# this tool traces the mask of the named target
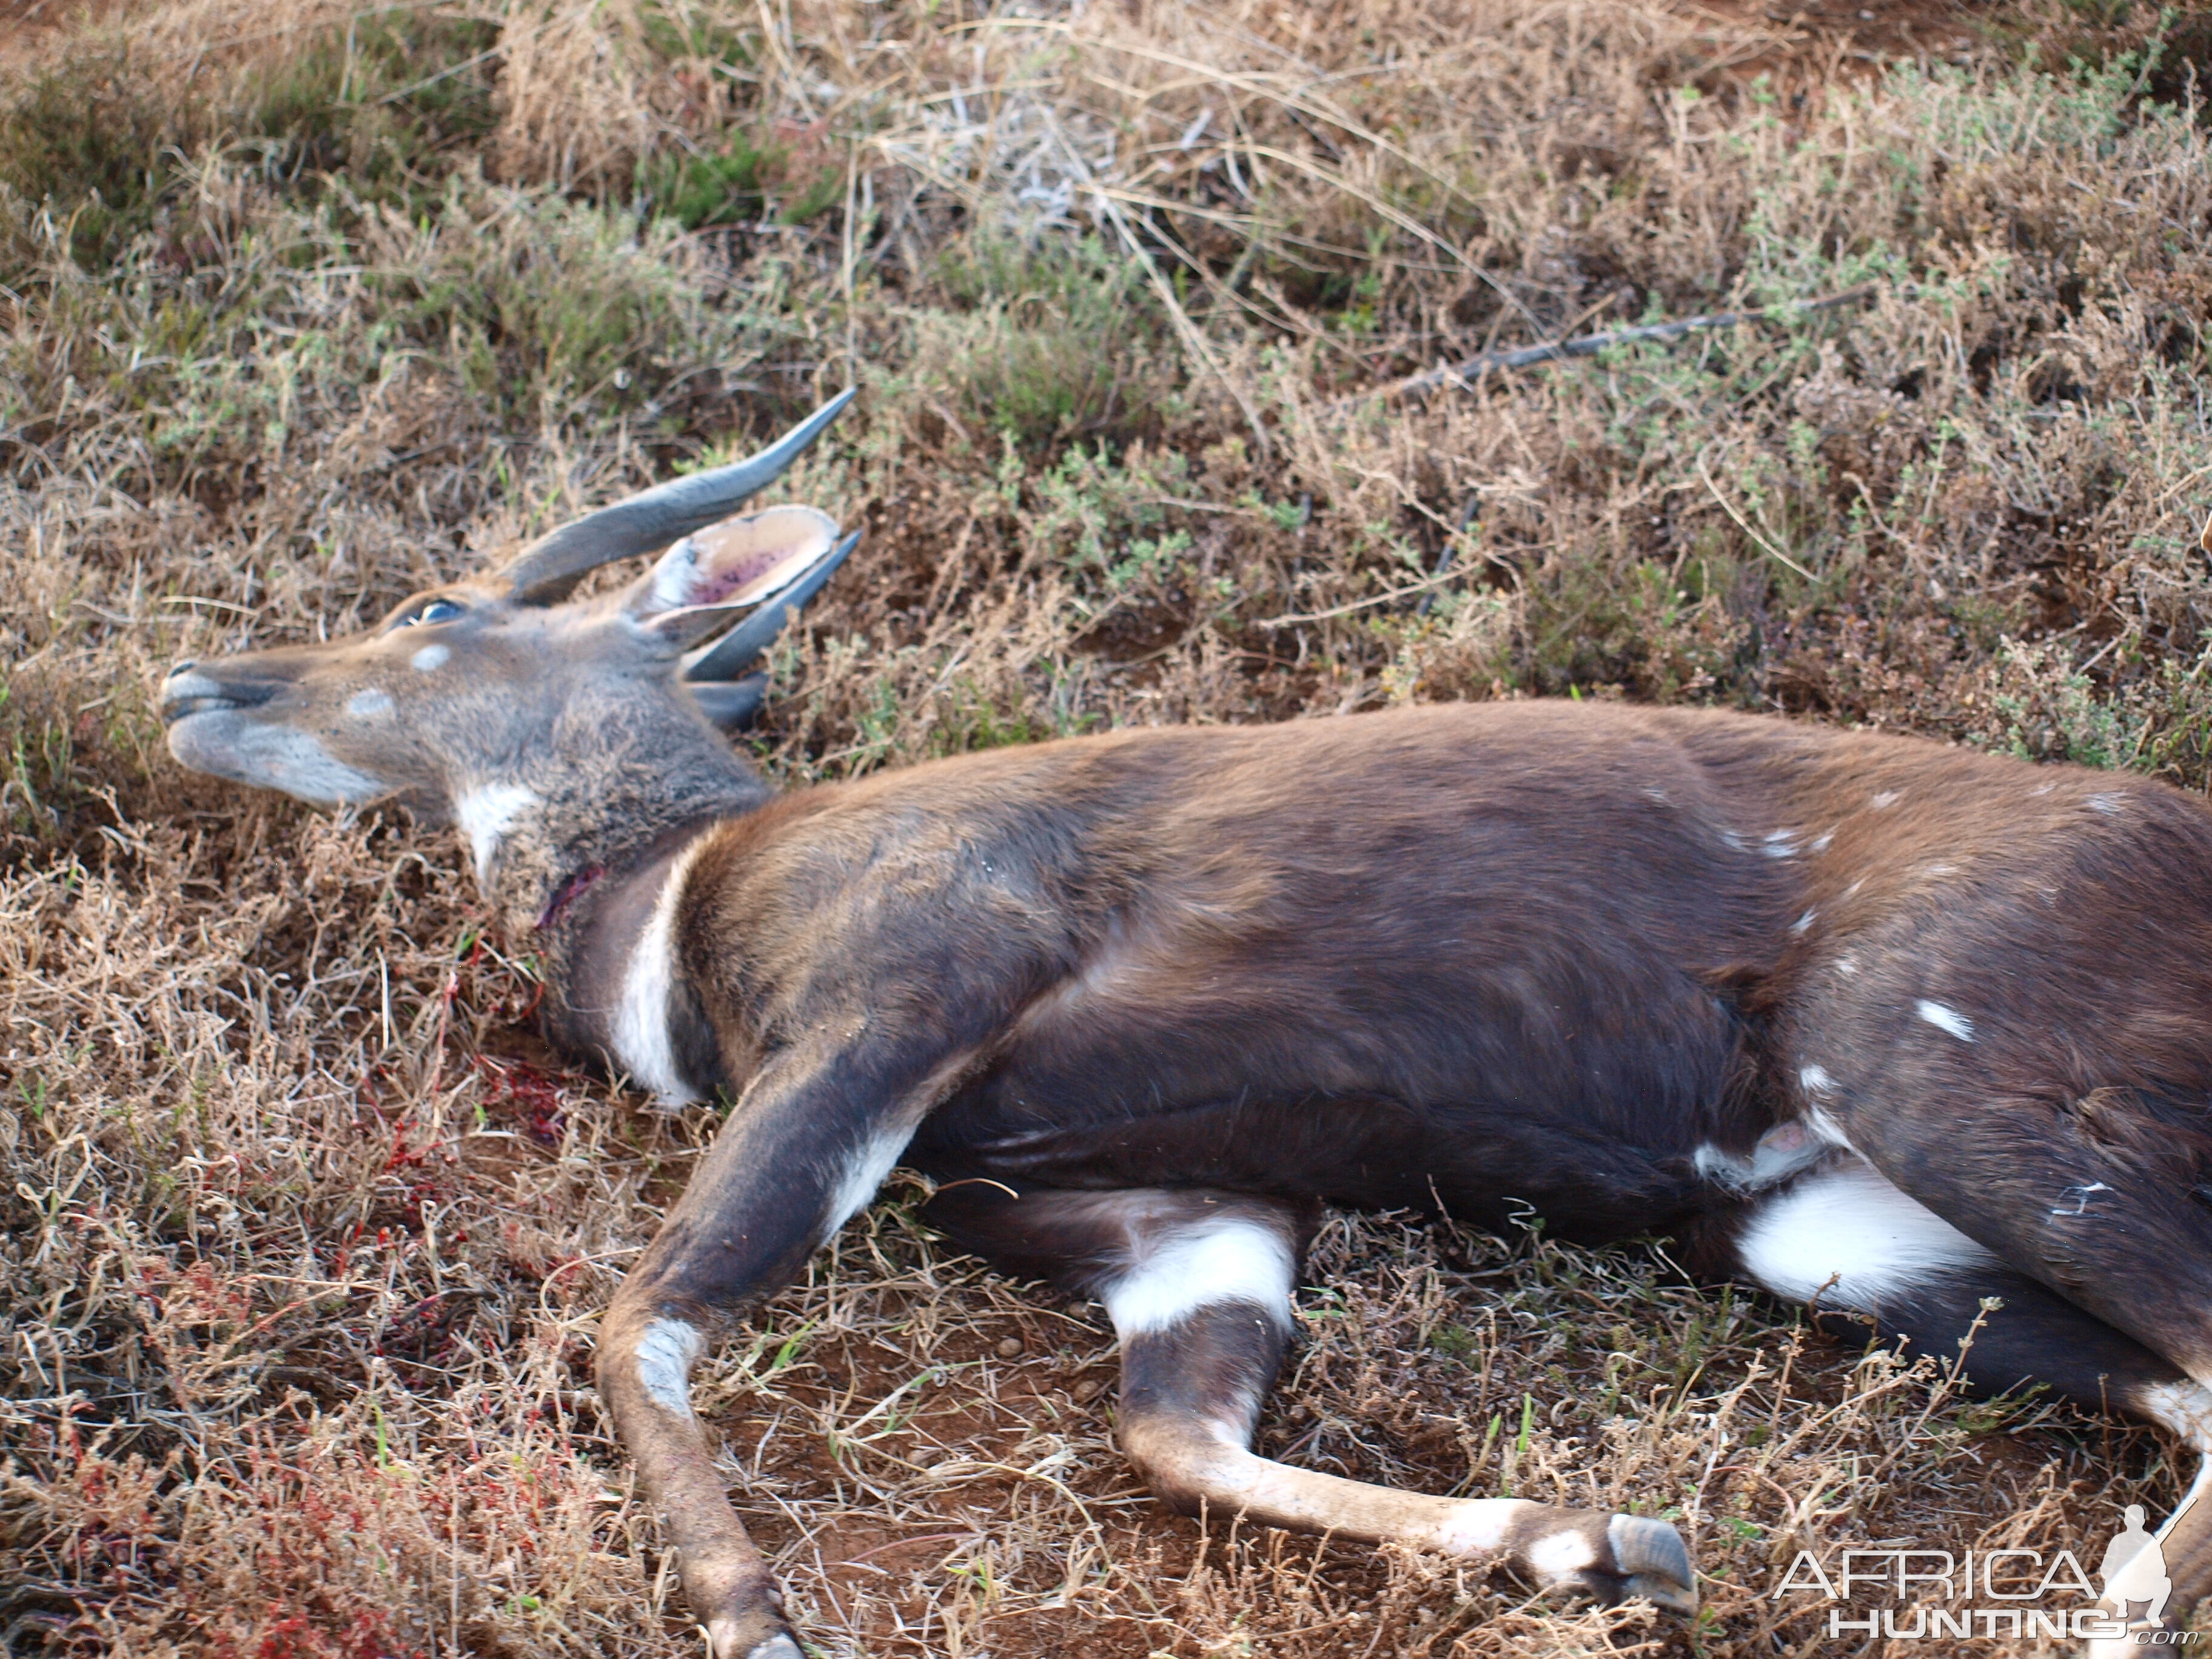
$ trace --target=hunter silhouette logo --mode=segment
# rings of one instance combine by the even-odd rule
[[[2099,1564],[2101,1596],[2073,1552],[2012,1548],[1952,1553],[1911,1548],[1846,1549],[1826,1562],[1810,1551],[1800,1551],[1771,1596],[1812,1592],[1828,1602],[1826,1635],[1876,1637],[1905,1642],[1968,1637],[2088,1640],[2100,1656],[2125,1647],[2190,1646],[2197,1640],[2191,1633],[2167,1629],[2160,1623],[2172,1589],[2160,1542],[2146,1527],[2144,1508],[2131,1504],[2124,1510],[2122,1528],[2106,1546]],[[1857,1607],[1850,1604],[1872,1595],[1893,1604]]]
[[[2124,1528],[2107,1546],[2100,1569],[2105,1602],[2122,1622],[2130,1626],[2157,1623],[2172,1589],[2159,1540],[2144,1529],[2145,1511],[2141,1505],[2129,1505],[2124,1514]]]

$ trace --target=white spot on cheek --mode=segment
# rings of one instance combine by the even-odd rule
[[[489,784],[465,790],[455,799],[453,807],[455,822],[471,843],[479,884],[488,884],[506,831],[527,811],[539,805],[539,798],[528,789],[512,784]]]
[[[1945,1005],[1924,999],[1916,1003],[1916,1012],[1920,1018],[1963,1042],[1972,1042],[1974,1039],[1972,1024],[1967,1018]]]
[[[1238,1217],[1195,1224],[1161,1239],[1102,1296],[1116,1331],[1122,1339],[1170,1328],[1200,1308],[1232,1300],[1256,1303],[1287,1321],[1293,1265],[1289,1243],[1272,1228]]]
[[[639,1382],[649,1397],[670,1413],[686,1419],[694,1415],[688,1392],[688,1376],[690,1366],[704,1351],[704,1338],[695,1327],[678,1320],[658,1319],[652,1322],[635,1349],[635,1358]]]
[[[431,672],[443,666],[450,658],[450,648],[445,645],[434,643],[420,647],[410,659],[412,668],[418,672]]]
[[[393,699],[381,689],[369,688],[356,692],[344,705],[346,714],[356,718],[374,718],[389,714],[394,707]]]

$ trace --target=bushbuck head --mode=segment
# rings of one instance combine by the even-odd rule
[[[617,821],[641,835],[764,792],[713,728],[741,725],[757,707],[764,677],[746,671],[854,544],[824,514],[793,505],[736,518],[732,511],[785,471],[851,399],[848,390],[754,458],[666,483],[562,526],[534,543],[502,569],[412,595],[371,630],[343,640],[176,665],[161,685],[161,710],[172,751],[185,766],[328,806],[395,800],[428,819],[454,821],[470,840],[486,886],[524,830],[551,866]],[[600,564],[665,547],[658,562],[624,589],[579,602],[569,598],[580,578]]]

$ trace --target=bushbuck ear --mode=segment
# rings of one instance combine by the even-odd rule
[[[2209,517],[2200,536],[2200,548],[2208,554],[2212,554],[2212,517]]]
[[[678,541],[629,591],[623,601],[624,611],[638,624],[679,650],[696,643],[731,621],[735,613],[772,599],[805,574],[836,543],[837,526],[827,515],[810,507],[785,506],[711,525]]]

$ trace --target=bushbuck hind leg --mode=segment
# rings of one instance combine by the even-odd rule
[[[1900,1341],[1907,1351],[1958,1365],[1962,1380],[1978,1393],[1994,1395],[2035,1387],[2092,1410],[2118,1410],[2159,1424],[2181,1438],[2199,1456],[2194,1485],[2158,1534],[2171,1589],[2163,1613],[2168,1625],[2185,1624],[2190,1607],[2212,1595],[2212,1504],[2200,1504],[2212,1466],[2212,1392],[2179,1365],[2010,1265],[1902,1191],[1862,1158],[1843,1153],[1751,1201],[1729,1223],[1733,1270],[1778,1294],[1812,1304],[1816,1322],[1834,1334]],[[2140,1651],[2131,1638],[2090,1644],[2092,1653]]]
[[[1508,1565],[1533,1581],[1613,1602],[1640,1596],[1686,1613],[1698,1605],[1689,1556],[1675,1528],[1659,1520],[1494,1498],[1455,1499],[1410,1492],[1289,1467],[1249,1449],[1261,1404],[1289,1342],[1295,1273],[1316,1218],[1316,1206],[1209,1189],[1139,1189],[1100,1193],[1033,1190],[1015,1197],[989,1183],[965,1182],[939,1192],[927,1213],[962,1243],[1011,1269],[1091,1292],[1104,1303],[1122,1345],[1123,1378],[1119,1424],[1123,1449],[1158,1496],[1176,1509],[1375,1543],[1390,1540]]]

